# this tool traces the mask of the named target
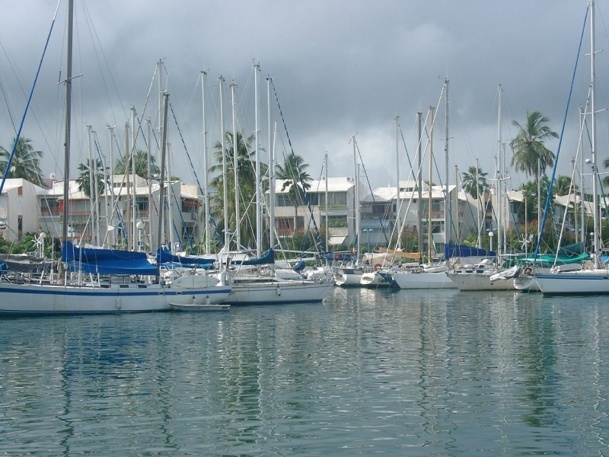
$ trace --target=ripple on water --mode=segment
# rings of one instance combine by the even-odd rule
[[[0,361],[0,455],[252,455],[368,455],[461,456],[499,454],[506,455],[572,455],[575,449],[583,455],[609,453],[606,445],[609,428],[606,396],[609,373],[607,358],[609,340],[604,329],[609,310],[601,301],[547,299],[537,295],[461,293],[456,291],[378,291],[337,289],[324,304],[235,307],[227,314],[160,314],[0,320],[0,343],[4,349]]]

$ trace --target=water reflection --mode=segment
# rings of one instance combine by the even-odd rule
[[[609,318],[606,304],[589,299],[550,299],[534,294],[415,291],[403,292],[337,289],[325,304],[237,307],[224,314],[160,314],[0,320],[0,342],[5,350],[0,363],[2,454],[69,455],[88,453],[131,455],[354,455],[407,455],[536,454],[569,455],[571,448],[606,454],[608,405],[605,398],[609,369],[605,358],[609,344],[601,325]]]

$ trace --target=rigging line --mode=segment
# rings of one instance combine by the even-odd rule
[[[7,94],[6,88],[2,80],[0,80],[0,91],[4,100],[8,112],[8,116],[10,120],[10,124],[16,132],[16,122],[13,116],[12,110],[10,109],[10,105],[9,100]],[[13,68],[13,73],[17,73],[14,68],[14,67],[1,40],[0,42],[0,46],[6,55],[11,67]]]
[[[590,11],[590,6],[588,3],[580,37],[580,40],[573,70],[571,82],[561,129],[557,151],[545,203],[543,215],[539,233],[537,235],[537,242],[534,254],[534,261],[539,253],[542,237],[547,217],[548,209],[549,208],[552,194],[553,186],[560,154],[569,109],[572,98],[578,64],[580,58],[586,25]],[[590,52],[594,53],[595,49],[591,49]]]
[[[314,241],[318,249],[323,246],[320,232],[314,217],[313,211],[310,203],[310,199],[308,194],[306,191],[302,178],[299,173],[300,182],[301,182],[302,189],[305,199],[312,221],[314,229]],[[277,91],[273,80],[271,78],[271,86],[272,86],[281,120],[284,128],[292,156],[295,156],[294,150],[292,144],[287,127],[281,106],[279,102]],[[327,250],[327,245],[324,249]]]
[[[110,68],[108,61],[101,45],[101,40],[100,40],[92,18],[88,8],[87,7],[86,2],[82,2],[83,9],[87,24],[89,28],[97,61],[100,69],[102,68],[102,62],[107,70],[112,87],[116,94],[119,94],[119,90]],[[106,94],[109,98],[108,84],[106,80],[105,72],[100,71],[100,76],[106,89]],[[110,111],[115,122],[116,122],[116,116],[112,108],[113,104],[109,102]],[[120,106],[124,114],[127,111],[123,105],[120,96],[118,98]]]
[[[472,222],[476,220],[472,208],[470,204],[468,204],[467,207],[469,210]],[[479,205],[478,197],[480,196],[480,192],[478,188],[477,190],[476,207],[477,211],[479,211],[480,203]],[[459,174],[458,179],[459,177],[459,183],[461,184],[461,188],[464,189],[463,178],[462,174]],[[466,197],[466,201],[469,203],[467,199],[468,192],[464,191]],[[480,227],[479,228],[476,223],[476,230],[479,231]]]
[[[169,107],[177,130],[191,168],[198,188],[203,196],[204,192],[197,173],[194,166],[179,125],[175,113],[173,109],[173,105],[169,102]],[[210,222],[212,223],[218,243],[222,246],[223,242],[222,235],[211,212],[210,213]],[[207,193],[208,189],[205,190]],[[207,173],[207,170],[204,171]]]
[[[107,170],[104,170],[105,192],[109,190],[112,201],[112,206],[111,213],[116,213],[119,224],[124,226],[124,220],[122,212],[118,209],[118,200],[115,195],[113,181],[108,182],[108,175],[106,174]],[[97,136],[94,139],[93,143],[99,157],[103,164],[105,163],[104,158]],[[103,243],[104,245],[106,241],[107,231],[106,232]],[[110,170],[110,176],[114,176],[112,170]],[[121,185],[122,188],[122,182]]]
[[[34,80],[26,104],[19,126],[11,152],[5,166],[4,173],[0,182],[0,194],[1,194],[11,166],[19,140],[31,102],[33,95],[40,73],[42,66],[48,47],[57,16],[59,5],[59,1],[58,1],[49,31],[45,43],[42,55],[38,65]]]
[[[362,154],[357,141],[355,141],[355,146],[358,153],[366,181],[373,203],[376,203],[376,198],[373,191],[367,170],[363,162]],[[379,215],[378,218],[382,232],[384,238],[386,243],[389,244],[389,239],[387,235],[387,227],[385,225],[381,215]],[[359,234],[356,235],[359,237]]]
[[[136,140],[139,135],[140,131],[142,133],[142,137],[146,146],[148,146],[147,141],[146,135],[144,135],[142,125],[142,119],[145,119],[145,116],[152,93],[154,84],[155,78],[157,74],[157,65],[155,65],[155,69],[153,74],[145,100],[142,113],[141,112],[141,117],[136,113],[136,118],[138,122],[138,130],[136,133]]]

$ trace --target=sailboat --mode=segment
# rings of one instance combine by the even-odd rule
[[[30,277],[7,271],[0,278],[0,314],[52,315],[131,312],[169,311],[172,304],[213,304],[222,302],[229,296],[231,289],[213,277],[184,276],[169,283],[161,281],[158,267],[148,262],[145,253],[107,249],[94,249],[74,246],[68,239],[69,181],[69,170],[70,150],[73,17],[73,0],[69,0],[68,7],[67,71],[65,83],[66,97],[63,215],[61,262],[59,266],[60,272],[55,276]],[[163,146],[166,142],[166,128],[163,134]],[[165,112],[167,112],[167,97],[165,97]],[[7,169],[10,165],[11,155]]]
[[[600,217],[598,195],[598,170],[596,164],[596,117],[595,94],[595,23],[594,0],[589,0],[590,24],[590,75],[591,79],[590,86],[591,146],[591,157],[585,161],[592,168],[592,186],[593,202],[592,206],[593,216],[593,242],[592,267],[574,271],[563,272],[555,269],[548,273],[534,273],[535,280],[541,292],[545,295],[600,294],[609,294],[609,269],[606,265],[601,263]]]
[[[275,224],[274,203],[276,182],[275,177],[274,152],[271,141],[271,129],[270,108],[268,112],[269,163],[268,168],[270,173],[269,238],[269,250],[253,259],[237,261],[234,270],[226,269],[226,279],[232,290],[230,295],[225,302],[234,305],[281,304],[292,303],[320,302],[327,296],[333,287],[334,283],[331,276],[313,279],[285,277],[277,272],[275,268]],[[258,210],[257,214],[261,215],[261,189],[258,153],[256,149],[256,182]],[[255,63],[254,67],[255,103],[255,117],[257,125],[258,97],[257,93],[259,65]],[[257,253],[262,245],[261,216],[257,221],[256,239]],[[270,107],[272,79],[268,78],[267,85],[268,105]],[[227,231],[225,231],[225,246],[228,250],[230,243]],[[256,265],[260,269],[253,273],[246,267]],[[258,124],[255,128],[255,143],[258,148]],[[225,215],[227,214],[226,188],[224,194]],[[233,156],[237,155],[237,148],[233,145]],[[221,121],[224,116],[220,101]],[[222,101],[222,81],[220,81],[221,99]],[[229,224],[225,216],[225,227]],[[231,263],[226,259],[227,266]],[[266,265],[266,271],[261,271]],[[233,138],[237,137],[234,132]]]
[[[403,265],[402,268],[389,270],[394,285],[401,289],[452,289],[456,287],[446,275],[449,267],[444,264],[426,264],[416,263]],[[419,194],[417,216],[417,231],[422,234],[422,195],[423,185],[421,169],[421,149],[422,139],[420,133],[422,128],[419,128],[418,146],[419,166],[417,174],[417,189]],[[429,161],[430,167],[429,185],[428,210],[431,214],[433,189],[431,173],[433,158],[433,130],[435,121],[434,112],[431,108],[431,128]],[[432,247],[431,220],[431,215],[428,219],[428,241],[429,253],[428,257],[430,262],[432,257],[431,252]],[[443,195],[445,206],[445,219],[448,215],[449,192],[447,187]],[[400,187],[398,182],[397,205],[399,205],[400,197]],[[418,258],[420,262],[421,257],[422,243],[421,242]],[[447,238],[446,233],[447,224],[445,224],[445,239]],[[447,90],[447,82],[442,90]],[[397,133],[396,135],[396,151],[397,149]],[[411,200],[414,196],[414,191],[411,195]],[[402,232],[400,227],[398,233]],[[421,119],[419,114],[419,124]]]
[[[498,175],[496,191],[498,206],[497,231],[497,255],[492,258],[486,258],[476,264],[454,269],[446,274],[459,290],[464,291],[509,290],[515,290],[513,278],[521,273],[522,268],[518,266],[506,269],[501,265],[502,259],[501,251],[505,244],[505,235],[503,203],[505,202],[504,187],[504,150],[501,132],[501,99],[502,89],[499,85],[498,122]],[[488,233],[492,244],[493,231]]]

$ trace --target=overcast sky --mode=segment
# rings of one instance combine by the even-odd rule
[[[272,106],[278,162],[290,150],[303,157],[313,178],[321,178],[324,153],[329,157],[328,176],[354,176],[353,135],[361,155],[362,174],[366,172],[373,187],[396,184],[396,119],[399,115],[399,178],[407,180],[417,147],[416,112],[427,116],[430,105],[438,109],[433,141],[438,173],[432,178],[436,183],[445,182],[445,79],[449,80],[449,183],[455,182],[455,165],[463,172],[479,159],[481,168],[492,178],[499,149],[498,95],[501,84],[501,137],[506,144],[517,134],[511,120],[525,121],[527,111],[540,111],[550,119],[550,127],[561,133],[573,72],[577,72],[561,151],[559,172],[570,175],[569,162],[577,153],[579,106],[586,104],[590,75],[588,28],[583,30],[588,0],[373,0],[240,1],[170,0],[75,0],[74,127],[73,177],[76,165],[87,160],[87,125],[92,125],[104,155],[110,156],[110,126],[116,126],[117,143],[124,147],[124,123],[131,118],[131,106],[140,118],[149,118],[158,126],[157,61],[164,61],[163,77],[173,112],[169,125],[173,170],[186,182],[195,182],[186,155],[188,151],[200,180],[203,172],[201,155],[203,139],[201,71],[206,70],[206,121],[209,147],[220,139],[218,77],[225,78],[225,130],[232,130],[230,83],[237,84],[237,125],[249,135],[254,132],[254,62],[259,63],[259,123],[261,147],[267,149],[266,76],[272,77],[287,129],[283,125],[273,98]],[[0,110],[0,144],[8,148],[21,118],[57,5],[51,0],[0,1],[0,79],[2,106]],[[62,176],[63,85],[57,83],[65,76],[66,0],[62,0],[23,134],[44,152],[43,173]],[[607,158],[608,108],[609,53],[601,52],[597,55],[598,162]],[[596,8],[596,51],[607,50],[609,4],[599,1]],[[528,179],[512,170],[513,189]],[[575,62],[582,32],[585,38],[579,62]],[[556,153],[560,142],[551,140],[546,145]],[[506,159],[508,165],[512,154],[507,146]],[[140,137],[137,148],[146,149]]]

